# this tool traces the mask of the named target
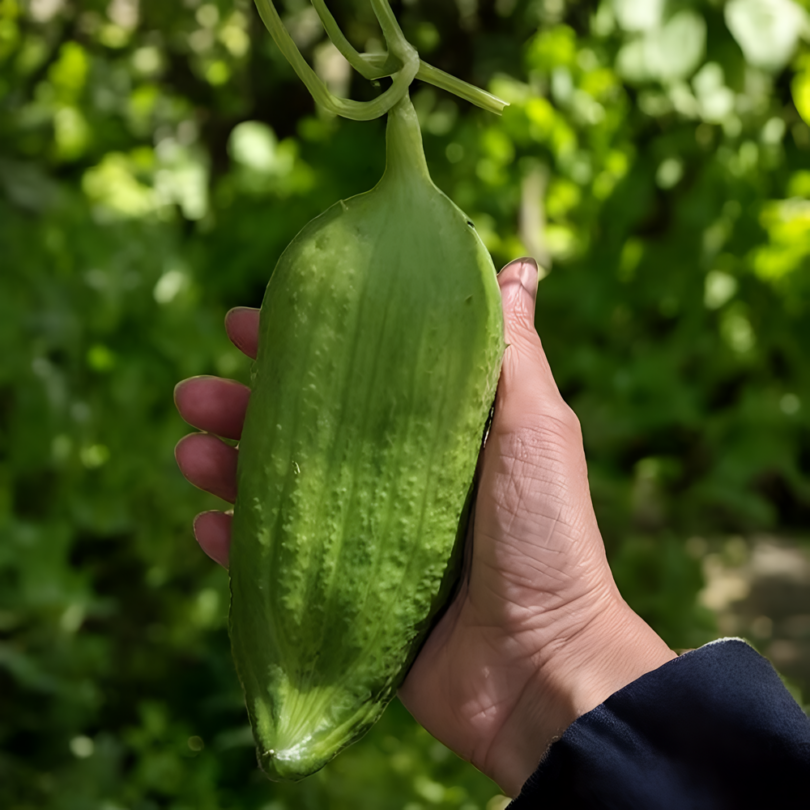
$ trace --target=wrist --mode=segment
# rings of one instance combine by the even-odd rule
[[[511,796],[516,796],[547,750],[577,718],[597,707],[617,691],[676,657],[652,628],[630,609],[617,593],[614,599],[594,616],[593,620],[573,637],[547,642],[538,648],[536,668],[492,750],[493,756],[488,763],[487,773]]]
[[[617,595],[616,600],[585,630],[578,644],[570,646],[559,659],[557,676],[567,684],[565,691],[578,717],[592,710],[613,694],[634,681],[677,657],[656,632]]]

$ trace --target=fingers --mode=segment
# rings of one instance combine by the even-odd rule
[[[249,388],[235,381],[205,376],[201,376],[182,381],[176,386],[174,394],[176,407],[185,421],[194,427],[215,435],[238,440],[241,434],[250,393]]]
[[[228,566],[232,515],[218,511],[210,511],[199,514],[195,519],[193,526],[195,537],[202,550],[212,559],[226,569]]]
[[[238,307],[229,311],[225,317],[225,326],[227,334],[236,347],[248,356],[255,359],[258,351],[259,310],[246,307]]]
[[[194,485],[231,503],[236,500],[236,486],[237,450],[227,445],[214,436],[206,434],[193,434],[182,438],[175,448],[175,456],[182,474]]]
[[[505,326],[506,349],[498,391],[495,423],[492,428],[512,432],[532,421],[554,418],[568,418],[570,411],[560,395],[534,324],[538,277],[538,265],[532,258],[523,258],[510,263],[499,273],[498,280],[501,289]]]
[[[247,387],[231,380],[202,376],[183,381],[175,387],[175,404],[183,419],[191,425],[207,433],[185,436],[175,447],[175,456],[182,474],[194,485],[231,503],[235,502],[236,490],[237,450],[220,441],[216,435],[238,440],[241,436],[250,391]],[[195,519],[193,526],[195,536],[202,550],[213,560],[224,567],[228,566],[232,516],[229,512],[211,511],[199,514]],[[258,347],[259,310],[239,306],[228,312],[225,319],[226,332],[233,343],[248,356],[255,359]]]
[[[240,439],[250,389],[234,381],[206,376],[201,376],[182,381],[175,387],[175,403],[183,419],[193,426],[219,436],[234,439]],[[233,343],[248,356],[256,358],[258,342],[259,310],[240,306],[228,312],[225,319],[226,330]]]

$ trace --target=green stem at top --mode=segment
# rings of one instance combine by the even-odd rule
[[[382,186],[390,182],[396,182],[401,186],[416,182],[426,182],[432,184],[425,156],[420,128],[416,112],[407,93],[388,113],[386,131],[386,167],[379,186]]]

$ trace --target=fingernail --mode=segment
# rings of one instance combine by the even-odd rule
[[[179,392],[187,385],[199,380],[206,379],[217,379],[212,375],[196,375],[196,376],[179,381],[175,386],[173,392],[173,398],[176,406],[177,404],[177,397]]]
[[[225,314],[224,322],[226,330],[229,330],[229,323],[235,315],[241,312],[250,310],[257,311],[253,308],[244,306],[239,306],[231,309]],[[230,337],[236,347],[243,351],[244,351],[244,343],[240,340],[238,335]]]
[[[225,315],[225,320],[226,322],[235,314],[239,312],[246,311],[257,311],[257,308],[245,306],[238,306],[230,309]]]
[[[198,538],[197,531],[197,526],[200,519],[207,515],[217,510],[209,510],[198,514],[194,518],[192,524],[192,530],[195,538]]]
[[[175,459],[182,472],[182,467],[178,456],[178,452],[180,448],[193,434],[187,434],[177,441],[174,448],[174,453]]]
[[[228,323],[237,312],[243,309],[246,309],[246,307],[234,307],[227,311],[224,317],[224,324],[226,325],[226,329]]]
[[[177,383],[174,388],[174,398],[176,403],[178,392],[198,377],[192,377],[181,380]]]
[[[520,280],[522,285],[530,294],[534,299],[538,288],[539,266],[535,259],[531,257],[521,259]]]
[[[501,283],[511,278],[518,282],[534,300],[536,298],[539,276],[539,265],[533,257],[522,257],[507,264],[500,272]]]

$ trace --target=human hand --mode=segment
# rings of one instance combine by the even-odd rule
[[[609,695],[676,656],[623,601],[614,584],[591,503],[579,422],[559,394],[533,323],[538,271],[533,261],[521,260],[509,264],[499,275],[508,344],[498,390],[494,419],[482,459],[468,571],[461,591],[428,638],[400,690],[400,698],[416,719],[432,734],[496,781],[508,795],[516,795],[552,741],[577,717],[602,703]],[[236,451],[215,437],[239,439],[250,390],[236,382],[202,376],[178,384],[175,396],[181,415],[192,425],[208,433],[186,436],[175,450],[182,473],[195,485],[233,503],[236,497]],[[226,568],[230,534],[230,515],[209,511],[195,518],[194,533],[203,550]],[[229,338],[246,354],[255,358],[258,336],[258,310],[235,309],[225,318]]]

